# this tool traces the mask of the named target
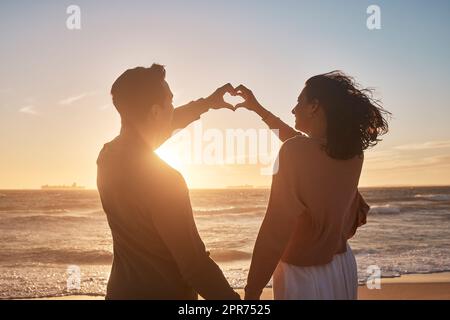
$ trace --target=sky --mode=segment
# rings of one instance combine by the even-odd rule
[[[174,94],[175,106],[207,96],[220,86],[228,82],[247,85],[263,105],[289,124],[294,125],[294,119],[290,112],[306,80],[313,75],[339,69],[354,77],[362,86],[376,89],[376,96],[391,113],[390,131],[377,146],[366,151],[360,186],[450,185],[450,132],[448,124],[450,117],[450,62],[450,1],[444,1],[253,1],[80,1],[3,1],[0,7],[0,189],[38,188],[44,184],[69,184],[76,183],[95,189],[97,155],[103,145],[120,133],[120,119],[112,104],[109,92],[113,82],[127,68],[150,65],[154,62],[166,65],[168,82]],[[261,164],[190,163],[179,156],[181,145],[170,140],[159,151],[160,155],[184,175],[191,188],[217,188],[234,185],[270,186],[270,176],[261,174]],[[216,110],[203,115],[200,121],[204,131],[223,133],[228,129],[263,130],[265,126],[256,115],[246,110]],[[371,31],[366,25],[368,5],[377,4],[381,11],[381,29]],[[80,9],[81,29],[67,29],[66,22],[70,15],[66,11],[69,5],[77,5]],[[194,132],[195,123],[184,131]],[[251,157],[250,148],[244,157]]]

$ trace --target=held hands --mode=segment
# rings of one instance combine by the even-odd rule
[[[260,300],[260,294],[250,293],[245,292],[244,299],[245,300]]]

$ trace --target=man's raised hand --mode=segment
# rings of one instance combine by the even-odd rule
[[[228,93],[232,95],[236,95],[236,93],[234,87],[229,83],[228,83],[223,86],[215,90],[213,94],[212,93],[209,97],[205,98],[205,102],[208,106],[209,107],[213,109],[217,109],[226,108],[234,111],[235,107],[231,104],[225,101],[223,96],[227,93]]]

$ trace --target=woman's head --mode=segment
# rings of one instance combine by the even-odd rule
[[[329,73],[318,75],[307,80],[305,86],[300,95],[296,106],[292,111],[296,117],[296,128],[308,134],[315,132],[323,132],[326,142],[325,149],[330,157],[338,159],[349,159],[357,155],[362,155],[364,150],[377,144],[379,135],[387,133],[388,125],[386,118],[390,113],[382,108],[379,102],[372,98],[372,91],[368,89],[360,89],[352,78],[339,71],[334,71]]]

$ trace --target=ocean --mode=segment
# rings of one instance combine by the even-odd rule
[[[112,240],[97,190],[62,191],[54,190],[0,190],[0,299],[58,296],[71,294],[104,295],[112,261]],[[368,278],[367,266],[376,265],[380,268],[382,277],[397,277],[403,274],[416,273],[429,273],[450,271],[450,187],[408,187],[404,188],[361,188],[361,192],[371,207],[366,225],[360,228],[350,243],[358,263],[358,277],[361,284]],[[214,260],[219,264],[233,288],[244,288],[254,243],[265,212],[269,194],[268,189],[249,189],[237,190],[227,189],[223,190],[191,190],[190,194],[195,218],[199,232]],[[68,267],[76,265],[80,272],[80,284],[78,288],[68,287]]]

